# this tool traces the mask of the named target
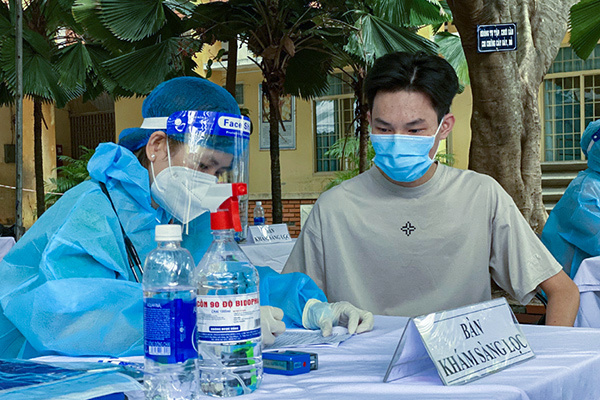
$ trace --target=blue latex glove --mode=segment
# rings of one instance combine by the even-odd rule
[[[372,313],[358,308],[348,302],[344,301],[333,303],[322,302],[316,299],[309,299],[306,304],[303,311],[302,322],[304,327],[308,329],[321,329],[323,337],[331,335],[333,326],[342,326],[347,327],[350,334],[366,332],[372,330],[374,321]]]

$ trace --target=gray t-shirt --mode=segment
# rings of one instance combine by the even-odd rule
[[[489,300],[491,296],[490,273],[497,284],[523,304],[528,303],[535,294],[537,286],[560,271],[561,267],[538,239],[510,197],[496,181],[485,175],[453,168],[439,164],[433,178],[421,186],[410,188],[392,184],[376,167],[322,194],[315,205],[284,268],[283,273],[299,271],[308,274],[324,291],[330,302],[346,300],[358,307],[382,315],[415,316]]]

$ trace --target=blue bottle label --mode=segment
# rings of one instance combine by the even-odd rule
[[[265,218],[263,217],[254,217],[254,225],[265,225]]]
[[[197,357],[197,352],[194,348],[193,335],[196,323],[195,300],[146,298],[144,302],[144,342],[145,356],[157,362],[165,364],[181,363],[189,359]]]

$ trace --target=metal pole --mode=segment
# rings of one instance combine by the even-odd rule
[[[16,68],[15,120],[16,152],[15,156],[16,160],[16,219],[15,228],[16,238],[18,241],[24,232],[22,211],[23,199],[23,48],[22,41],[23,17],[22,0],[14,0],[15,8],[15,42],[16,54],[15,54]]]

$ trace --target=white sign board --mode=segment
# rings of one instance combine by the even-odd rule
[[[384,382],[395,380],[435,367],[444,385],[463,384],[533,357],[534,354],[508,304],[504,298],[493,300],[447,311],[434,313],[410,319],[404,331],[384,378]]]
[[[272,243],[289,242],[292,240],[289,234],[288,228],[286,224],[276,224],[272,225],[267,225],[249,226],[249,235],[248,239],[250,243],[261,244]]]
[[[516,23],[505,23],[507,24],[484,25],[477,25],[477,51],[480,53],[506,51],[512,51],[517,50],[517,28]]]

